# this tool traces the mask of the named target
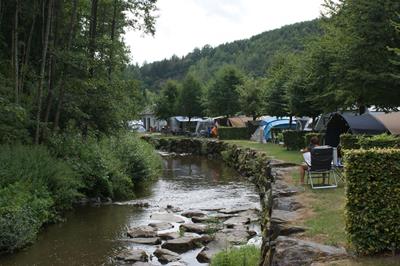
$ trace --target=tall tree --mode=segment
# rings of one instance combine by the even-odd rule
[[[239,101],[242,112],[247,115],[252,117],[254,121],[258,117],[262,115],[265,109],[266,105],[265,97],[266,91],[266,80],[262,78],[256,78],[250,77],[245,79],[244,84],[238,87],[239,95]]]
[[[400,43],[400,37],[396,32],[391,23],[400,9],[400,2],[389,0],[348,0],[330,1],[326,0],[326,14],[327,20],[325,26],[326,34],[323,38],[328,41],[331,48],[336,55],[336,59],[330,68],[332,78],[330,89],[335,90],[336,95],[340,95],[340,99],[345,107],[357,106],[362,114],[367,107],[373,105],[385,109],[395,108],[400,105],[400,82],[391,75],[396,67],[389,62],[396,56],[386,47],[398,47]]]
[[[160,94],[160,95],[156,101],[155,109],[155,113],[158,118],[163,119],[168,121],[169,118],[178,114],[177,109],[177,102],[179,95],[180,88],[179,84],[175,81],[170,80],[166,82],[166,83],[162,88]]]
[[[216,116],[223,115],[228,117],[234,115],[240,111],[239,96],[238,87],[243,85],[243,75],[237,68],[228,65],[221,68],[217,73],[215,79],[212,83],[207,92],[207,97],[206,101],[208,112],[212,115]]]
[[[182,84],[182,87],[180,91],[178,103],[179,113],[184,116],[188,117],[190,122],[192,117],[199,116],[203,116],[202,97],[202,92],[203,92],[202,88],[201,83],[197,80],[191,74],[187,75]]]
[[[46,27],[45,31],[43,47],[41,64],[39,77],[37,108],[36,119],[35,142],[35,144],[39,144],[40,132],[40,125],[42,109],[43,86],[44,81],[45,77],[45,70],[47,58],[48,47],[49,41],[50,27],[52,15],[53,7],[53,0],[48,0],[47,14]]]
[[[97,18],[98,4],[98,0],[91,0],[91,10],[90,21],[89,38],[89,42],[88,46],[89,50],[89,76],[92,77],[94,76],[95,54],[96,50],[96,45],[97,25]]]

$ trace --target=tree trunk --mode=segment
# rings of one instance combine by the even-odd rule
[[[18,37],[18,27],[19,7],[19,0],[16,0],[15,14],[14,18],[13,37],[13,44],[14,46],[13,51],[13,55],[14,75],[15,101],[17,105],[19,102],[19,69],[18,46],[19,42]]]
[[[48,93],[46,101],[46,108],[44,118],[44,122],[46,126],[45,131],[43,131],[43,138],[45,139],[47,136],[48,124],[51,108],[53,104],[54,93],[55,87],[55,81],[56,59],[54,54],[54,50],[57,44],[58,28],[58,22],[57,18],[58,18],[62,9],[61,6],[61,2],[55,2],[54,7],[54,13],[52,17],[51,34],[51,38],[49,52],[50,50],[49,69],[49,86]]]
[[[21,67],[20,81],[19,84],[20,88],[19,90],[22,94],[24,90],[24,84],[25,80],[26,72],[29,62],[31,47],[32,39],[34,31],[36,20],[36,14],[34,14],[33,17],[31,26],[27,42],[25,49],[24,57],[22,66]],[[36,8],[34,8],[34,12],[36,12]]]
[[[117,8],[118,0],[114,0],[113,10],[113,14],[111,26],[111,30],[110,37],[111,41],[110,58],[109,57],[110,63],[109,61],[108,77],[109,81],[113,80],[112,79],[113,64],[114,48],[114,44],[115,34],[116,24]]]
[[[61,72],[60,77],[59,96],[55,115],[54,124],[54,130],[58,132],[59,126],[59,121],[62,108],[64,99],[65,91],[65,81],[64,74],[68,68],[66,64],[64,63],[63,71]],[[72,44],[72,40],[73,40],[76,19],[77,13],[77,8],[78,0],[72,0],[72,7],[73,5],[71,16],[70,18],[69,29],[67,45],[65,49],[67,53],[69,51]]]
[[[38,95],[38,102],[37,106],[36,123],[35,142],[36,146],[38,143],[39,145],[40,131],[41,110],[42,106],[43,87],[44,79],[46,62],[49,39],[50,27],[52,14],[53,4],[53,0],[48,0],[48,4],[47,19],[43,46],[42,57],[40,72],[39,78]]]
[[[289,123],[289,129],[291,129],[293,120],[293,116],[291,115],[290,114]]]
[[[89,41],[89,76],[92,78],[94,75],[94,65],[95,57],[96,43],[97,23],[97,18],[98,0],[91,0],[91,15],[90,20]]]

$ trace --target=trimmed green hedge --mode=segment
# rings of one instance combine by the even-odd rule
[[[345,152],[345,164],[347,183],[346,194],[347,198],[346,209],[346,229],[350,242],[358,253],[365,254],[372,254],[393,249],[400,249],[400,210],[399,206],[400,198],[400,149],[375,149],[367,150],[361,149],[359,150],[349,150]]]
[[[369,137],[360,137],[358,141],[358,145],[359,144],[361,148],[367,149],[376,148],[400,148],[400,138],[396,137],[392,135],[384,134],[380,134],[382,135],[377,135]]]
[[[384,134],[376,135],[372,136],[366,135],[360,135],[344,134],[340,136],[340,142],[343,149],[357,149],[364,148],[362,149],[381,148],[400,148],[400,138],[392,135]]]
[[[340,144],[343,150],[344,149],[359,149],[360,147],[360,145],[358,143],[359,137],[361,136],[357,135],[347,134],[342,134],[340,137]]]
[[[285,130],[284,132],[283,130],[283,138],[284,144],[288,150],[299,150],[305,147],[304,139],[305,133],[304,131]]]
[[[218,130],[219,139],[222,140],[246,140],[250,138],[248,128],[243,128],[225,127],[219,127]]]

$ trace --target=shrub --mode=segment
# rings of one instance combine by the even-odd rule
[[[153,178],[160,173],[161,167],[161,162],[159,157],[155,153],[151,145],[146,143],[133,134],[122,134],[112,137],[98,137],[91,135],[84,138],[78,133],[72,131],[54,136],[50,139],[49,147],[56,156],[64,159],[77,172],[84,184],[82,191],[87,197],[94,197],[120,199],[127,199],[133,197],[133,189],[134,181],[145,180]]]
[[[318,139],[321,146],[324,142],[324,140],[325,134],[321,133],[313,132],[309,133],[306,133],[304,139],[305,137],[305,147],[307,147],[310,143],[311,138],[315,137],[319,138]]]
[[[79,182],[77,181],[75,173],[64,163],[52,158],[44,147],[36,146],[0,146],[0,245],[0,252],[11,252],[24,246],[34,240],[39,229],[45,224],[59,219],[61,213],[65,210],[71,207],[73,202],[78,195]]]
[[[359,137],[361,136],[349,134],[342,134],[340,137],[340,144],[342,149],[359,149],[360,147],[360,145],[358,143]]]
[[[365,150],[361,149],[359,150],[350,150],[345,152],[347,186],[346,193],[347,198],[346,209],[346,231],[351,242],[357,252],[365,254],[371,254],[400,247],[400,210],[399,206],[400,198],[400,149],[378,149]]]
[[[225,127],[219,127],[218,130],[219,139],[222,140],[241,140],[246,139],[246,140],[250,138],[248,129],[247,128],[243,128]]]
[[[400,148],[400,138],[392,135],[384,134],[380,134],[382,135],[377,135],[369,137],[361,137],[358,139],[358,143],[360,147],[365,149],[378,148]]]
[[[258,265],[260,256],[260,249],[252,245],[247,246],[243,246],[239,248],[233,248],[229,250],[218,253],[212,258],[211,262],[211,266],[251,266]]]
[[[26,129],[28,125],[27,113],[25,109],[18,105],[10,102],[0,96],[0,144],[9,144],[17,142],[24,143],[29,143],[30,140],[28,132]]]
[[[304,137],[305,133],[302,131],[286,130],[284,131],[283,132],[283,138],[284,144],[288,150],[299,150],[303,148],[304,148]]]

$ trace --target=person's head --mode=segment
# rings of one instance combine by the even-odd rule
[[[319,145],[319,141],[318,137],[314,136],[310,139],[310,144],[313,145]]]

